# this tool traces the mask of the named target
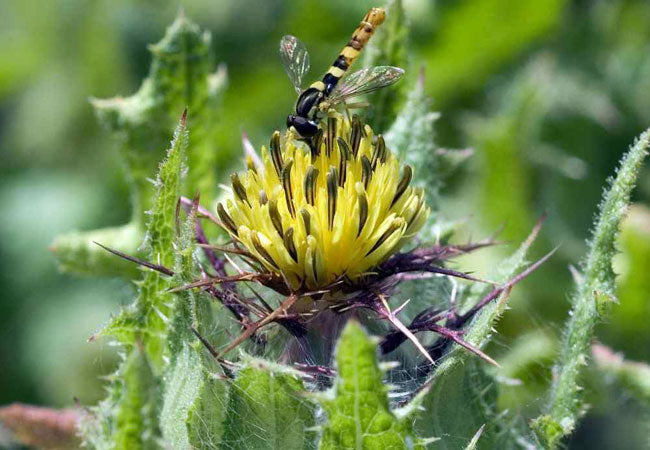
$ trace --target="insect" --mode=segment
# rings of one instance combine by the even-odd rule
[[[318,132],[318,121],[328,109],[351,98],[374,91],[397,82],[404,72],[401,68],[389,66],[378,66],[359,70],[344,78],[349,68],[355,61],[377,27],[382,24],[385,18],[385,10],[381,8],[372,8],[364,17],[348,42],[322,79],[315,82],[305,90],[301,89],[302,79],[309,69],[309,55],[305,47],[296,37],[289,35],[283,37],[280,44],[280,53],[283,65],[296,91],[299,95],[295,107],[295,112],[287,117],[287,127],[292,128],[304,139],[309,140]]]

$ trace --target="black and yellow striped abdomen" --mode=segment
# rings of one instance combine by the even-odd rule
[[[314,83],[299,95],[295,108],[295,114],[288,115],[287,122],[287,127],[292,127],[304,138],[310,139],[318,132],[317,116],[319,105],[328,98],[346,72],[358,57],[361,51],[375,31],[376,27],[383,23],[386,14],[384,8],[372,8],[364,17],[348,42],[323,78]]]
[[[382,8],[372,8],[364,17],[348,42],[321,81],[314,82],[311,86],[327,95],[329,95],[349,68],[355,61],[363,48],[367,43],[373,34],[376,28],[384,22],[385,18],[385,10]]]

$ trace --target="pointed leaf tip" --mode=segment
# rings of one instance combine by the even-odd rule
[[[383,372],[377,362],[377,350],[375,340],[369,337],[357,321],[350,320],[344,329],[337,345],[336,356],[337,375],[333,390],[333,395],[326,399],[319,400],[328,417],[327,421],[323,426],[323,432],[319,449],[324,450],[361,448],[406,448],[404,443],[411,441],[414,449],[423,450],[423,445],[415,436],[412,426],[412,420],[399,417],[390,409],[386,386],[383,380]]]

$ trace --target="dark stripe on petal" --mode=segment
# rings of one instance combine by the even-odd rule
[[[328,224],[330,231],[333,227],[334,219],[336,211],[337,192],[338,186],[337,180],[338,182],[337,168],[331,167],[327,175],[327,183],[328,205]]]
[[[283,166],[283,162],[280,145],[280,133],[276,130],[271,137],[270,146],[270,151],[273,164],[277,174],[280,178],[282,168]]]
[[[367,189],[371,179],[373,171],[371,163],[365,155],[361,155],[362,173],[362,181],[365,189]]]
[[[279,270],[278,266],[270,255],[266,250],[261,244],[258,237],[256,232],[251,233],[251,240],[257,252],[271,265],[275,268]]]
[[[283,239],[284,245],[287,250],[289,254],[293,259],[296,263],[298,260],[296,248],[294,242],[293,236],[294,232],[292,227],[290,227],[285,234]]]
[[[266,194],[265,190],[261,189],[259,193],[259,203],[260,205],[264,205],[268,202],[268,198]]]
[[[301,216],[302,216],[306,231],[306,235],[310,235],[311,233],[311,218],[310,214],[308,210],[304,208],[301,208]]]
[[[304,193],[306,202],[313,206],[315,201],[316,182],[319,172],[313,165],[308,168],[305,178],[304,183]]]
[[[413,173],[412,169],[409,165],[405,165],[403,173],[401,178],[396,189],[395,195],[391,204],[391,207],[397,202],[406,190],[411,182]]]
[[[248,204],[249,207],[252,207],[248,199],[246,191],[237,173],[231,174],[231,179],[233,190],[238,199]]]
[[[383,235],[379,238],[375,244],[366,254],[367,257],[373,252],[379,248],[393,233],[399,230],[400,226],[398,222],[394,220],[393,222]]]
[[[330,157],[332,153],[334,145],[334,141],[336,137],[336,132],[337,122],[334,117],[327,117],[327,132],[326,149],[326,153],[327,157]]]
[[[269,203],[269,215],[272,223],[274,227],[278,233],[280,237],[283,237],[283,229],[281,217],[279,211],[277,207],[277,201],[273,198]]]
[[[359,223],[357,236],[360,235],[367,220],[368,216],[368,205],[367,198],[365,192],[358,192],[357,196],[359,208]]]
[[[363,126],[359,117],[355,114],[352,119],[352,123],[350,136],[351,150],[355,158],[356,158],[359,150],[360,142],[362,138],[362,130]]]
[[[284,190],[287,207],[291,216],[295,218],[295,210],[293,202],[293,195],[290,176],[291,174],[291,169],[293,165],[293,160],[289,159],[286,164],[283,168],[281,172],[281,178]]]
[[[232,233],[236,236],[238,235],[236,226],[233,220],[226,211],[222,204],[220,202],[217,207],[217,213],[223,225]]]

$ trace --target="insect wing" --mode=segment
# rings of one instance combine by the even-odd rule
[[[308,72],[310,66],[309,55],[305,46],[295,36],[289,35],[285,35],[281,40],[279,50],[282,62],[285,70],[297,93],[301,92],[302,77]]]
[[[398,81],[404,73],[403,69],[391,66],[375,66],[377,67],[366,68],[353,73],[342,80],[337,86],[329,97],[329,101],[332,105],[360,95],[369,93],[381,88],[391,85]]]

